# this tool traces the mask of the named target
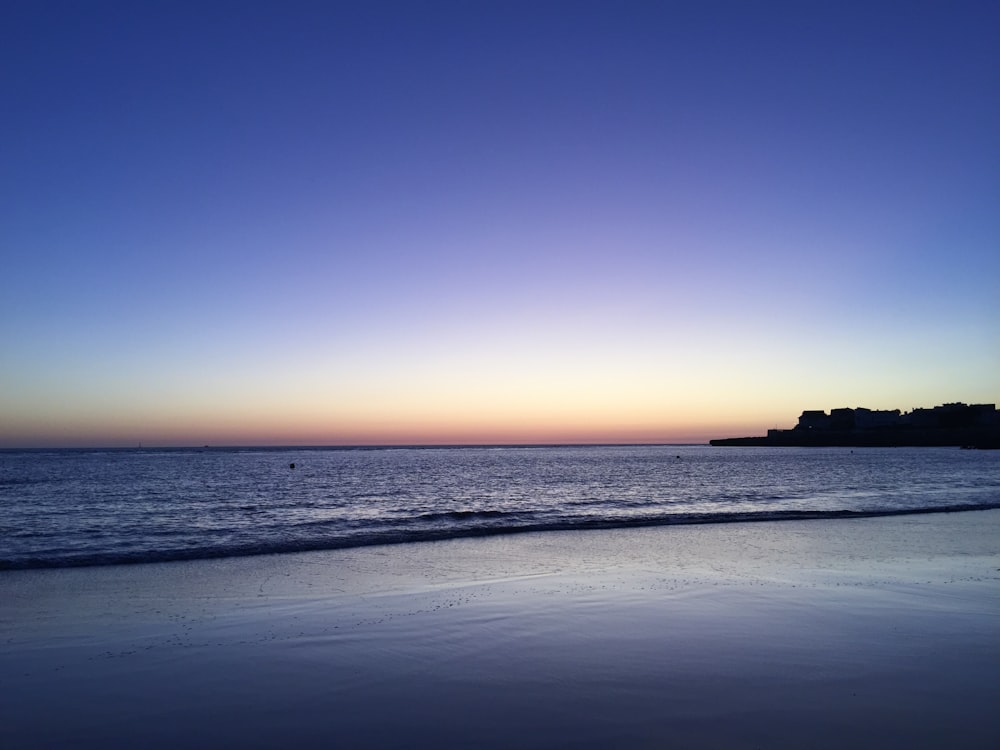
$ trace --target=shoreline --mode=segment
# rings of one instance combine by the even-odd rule
[[[1000,680],[1000,509],[945,514],[545,532],[253,557],[143,565],[0,571],[0,668],[7,677],[9,698],[0,710],[0,743],[14,747],[213,744],[402,747],[421,742],[447,747],[655,746],[748,747],[993,747],[1000,742]]]
[[[709,445],[715,447],[821,448],[954,448],[978,450],[1000,450],[1000,437],[994,432],[980,431],[976,432],[966,431],[953,435],[896,433],[892,434],[839,433],[795,434],[795,430],[784,430],[778,435],[710,439]]]
[[[911,508],[801,510],[682,512],[647,518],[587,519],[510,526],[480,527],[435,530],[431,529],[402,535],[397,531],[365,533],[356,539],[345,538],[337,542],[293,543],[262,548],[258,546],[200,550],[169,550],[128,554],[116,553],[83,554],[74,558],[54,559],[0,560],[0,572],[36,570],[61,570],[190,562],[209,562],[253,557],[331,552],[378,547],[389,547],[529,534],[600,531],[622,531],[651,528],[882,518],[974,512],[1000,509],[1000,502],[985,502]]]

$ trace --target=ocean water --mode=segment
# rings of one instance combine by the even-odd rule
[[[910,513],[1000,507],[1000,452],[946,448],[878,449],[717,448],[699,446],[570,446],[546,447],[183,449],[0,451],[0,569],[89,565],[219,557],[433,540],[484,534],[683,523],[716,523]]]

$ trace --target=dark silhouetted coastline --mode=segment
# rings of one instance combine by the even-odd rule
[[[714,446],[825,447],[955,447],[986,449],[1000,449],[1000,414],[994,404],[967,404],[956,402],[928,408],[918,408],[904,413],[897,410],[873,410],[862,407],[832,409],[829,414],[821,410],[805,410],[793,429],[769,429],[766,436],[714,439],[709,442]]]

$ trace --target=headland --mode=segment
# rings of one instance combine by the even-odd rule
[[[1000,414],[994,404],[967,404],[956,402],[928,408],[916,408],[908,412],[897,410],[873,410],[862,407],[832,409],[829,414],[822,410],[803,410],[794,429],[768,429],[766,436],[714,439],[709,441],[712,446],[833,447],[933,447],[1000,448]]]

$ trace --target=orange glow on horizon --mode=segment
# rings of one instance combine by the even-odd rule
[[[449,445],[590,444],[642,444],[705,443],[712,438],[764,434],[767,428],[758,422],[655,422],[651,420],[613,423],[581,420],[567,421],[452,421],[433,424],[404,419],[392,424],[387,421],[322,422],[318,419],[307,423],[277,422],[261,419],[222,419],[215,421],[204,419],[196,420],[121,420],[113,424],[95,424],[82,421],[55,429],[41,430],[37,427],[11,430],[4,435],[0,447],[134,447],[138,445],[173,447],[210,445],[221,446],[300,446]]]

